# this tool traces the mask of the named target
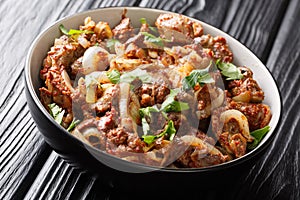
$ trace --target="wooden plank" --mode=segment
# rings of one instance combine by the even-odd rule
[[[299,53],[300,45],[300,12],[300,3],[296,0],[292,0],[289,6],[269,57],[267,64],[277,82],[281,92],[283,103],[283,113],[281,122],[272,145],[264,159],[260,160],[257,164],[251,171],[244,183],[245,188],[240,191],[238,198],[242,196],[246,191],[250,194],[256,194],[257,199],[299,199],[300,195],[299,187],[300,183],[299,175],[300,141],[299,129],[300,119],[299,113],[300,107],[300,92],[299,88],[300,74],[300,67],[299,69],[300,57]],[[252,199],[250,195],[244,199]],[[268,194],[264,192],[268,190]]]
[[[223,30],[237,39],[251,50],[265,63],[266,63],[271,48],[275,38],[285,12],[287,7],[289,3],[289,0],[274,0],[268,1],[258,0],[233,0],[221,28]]]

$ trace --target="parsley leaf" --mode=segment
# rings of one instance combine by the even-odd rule
[[[170,141],[172,141],[176,133],[176,130],[174,126],[174,122],[171,120],[169,120],[167,125],[165,126],[164,131],[157,135],[143,135],[142,137],[145,143],[147,143],[149,145],[151,144],[157,139],[164,136],[164,135],[168,135]]]
[[[140,22],[141,24],[145,24],[148,25],[148,26],[150,30],[156,33],[157,31],[158,30],[154,27],[150,26],[146,20],[146,18],[140,18]]]
[[[227,77],[226,80],[233,80],[242,79],[243,77],[242,73],[241,72],[234,64],[230,63],[225,63],[220,61],[220,59],[219,58],[216,62],[217,67],[221,70],[221,74],[226,77]]]
[[[149,43],[159,47],[164,47],[164,42],[169,42],[169,40],[164,39],[160,37],[157,37],[147,32],[140,32],[143,36],[144,34],[144,42],[149,44]]]
[[[56,104],[54,103],[48,105],[50,109],[50,113],[52,117],[53,117],[55,121],[61,125],[62,124],[63,116],[64,116],[65,110],[64,110]],[[67,131],[70,131],[74,129],[76,125],[80,122],[80,120],[76,120],[74,117],[71,123],[67,129]]]
[[[120,81],[120,72],[118,70],[114,69],[112,71],[106,72],[107,77],[108,77],[111,82],[111,83],[116,84]]]
[[[143,117],[151,117],[151,112],[159,112],[159,110],[155,105],[151,107],[141,108],[139,110],[140,116]]]
[[[147,121],[147,119],[150,119],[151,122],[152,115],[151,117],[151,112],[157,112],[155,113],[159,112],[159,109],[155,106],[151,106],[153,107],[140,108],[139,111],[140,115],[142,119],[142,125],[143,131],[145,135],[150,131],[150,127]]]
[[[57,123],[61,124],[62,122],[63,117],[65,112],[65,110],[64,110],[56,104],[54,103],[48,105],[50,109],[50,113],[51,115]]]
[[[85,33],[86,34],[92,34],[95,32],[87,30],[82,30],[70,29],[69,31],[65,28],[63,24],[60,24],[59,28],[62,33],[66,35],[70,35],[69,36]]]
[[[175,90],[171,90],[169,95],[167,96],[166,100],[162,103],[161,108],[160,110],[166,112],[178,112],[190,109],[188,103],[178,101],[174,100],[174,97],[178,94],[180,90],[178,89],[173,89]]]
[[[208,83],[213,83],[214,81],[214,80],[209,73],[209,67],[208,67],[205,69],[193,70],[189,75],[184,78],[183,77],[182,84],[183,90],[187,91],[188,90],[195,87],[196,84],[199,83],[201,85]]]
[[[270,126],[266,126],[264,127],[251,132],[250,135],[254,137],[254,141],[251,143],[247,145],[247,148],[251,150],[252,149],[256,148],[260,142],[266,134],[270,129]]]
[[[148,24],[145,18],[140,18],[140,23],[143,24]]]
[[[116,43],[120,43],[119,40],[111,38],[112,39],[108,39],[106,42],[106,47],[111,51],[115,51],[115,45]]]
[[[78,120],[74,118],[73,119],[71,123],[67,129],[68,132],[69,130],[69,132],[73,130],[76,126],[77,125],[79,124],[80,120]]]
[[[141,80],[142,82],[147,83],[152,83],[152,79],[151,75],[148,74],[146,70],[142,70],[138,68],[129,72],[123,73],[120,77],[120,82],[124,83],[122,82],[130,83],[136,79],[137,78]]]
[[[148,144],[148,145],[152,144],[155,140],[156,139],[158,138],[158,135],[143,135],[142,137],[144,142]]]

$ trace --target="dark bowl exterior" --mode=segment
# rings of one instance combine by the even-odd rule
[[[234,180],[238,181],[242,174],[248,172],[251,167],[255,164],[265,151],[271,140],[255,154],[247,156],[243,159],[238,160],[230,163],[226,163],[223,165],[200,169],[159,169],[128,162],[121,159],[112,157],[105,153],[100,153],[103,158],[108,160],[110,162],[114,162],[120,165],[128,165],[125,167],[131,167],[140,173],[133,173],[116,170],[107,166],[91,155],[90,151],[96,151],[93,153],[100,154],[96,149],[91,148],[87,150],[88,146],[85,145],[80,141],[76,139],[47,117],[44,112],[40,110],[35,101],[30,94],[30,92],[26,84],[26,97],[31,114],[39,130],[45,139],[45,140],[65,161],[75,168],[79,168],[93,174],[101,179],[104,183],[108,183],[122,190],[126,190],[134,188],[138,189],[141,191],[145,190],[163,188],[163,189],[170,188],[205,188],[207,189],[226,184],[229,180],[234,181]],[[149,172],[140,172],[144,170]]]
[[[274,138],[274,134],[258,149],[238,159],[219,165],[206,168],[196,169],[160,169],[153,167],[132,163],[99,151],[77,139],[56,123],[48,113],[39,100],[37,92],[41,83],[37,83],[37,79],[31,77],[29,57],[27,59],[25,70],[25,89],[27,101],[31,114],[39,130],[49,145],[67,162],[73,166],[87,171],[99,177],[104,183],[108,183],[125,190],[134,188],[141,190],[153,188],[157,191],[159,187],[163,189],[170,188],[213,188],[228,184],[228,180],[234,181],[236,178],[237,182],[243,173],[248,173],[251,168],[263,154]],[[121,167],[130,168],[132,172],[126,172],[121,170],[117,170],[107,166],[100,161],[101,159],[105,161]],[[100,160],[95,157],[101,158]]]

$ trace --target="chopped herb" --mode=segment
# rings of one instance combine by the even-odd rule
[[[266,134],[270,129],[270,126],[266,126],[264,127],[251,132],[250,135],[254,137],[254,141],[251,143],[247,145],[247,148],[251,150],[252,149],[256,148],[260,142]]]
[[[148,24],[145,18],[140,18],[140,23],[143,24]]]
[[[111,83],[115,84],[119,83],[120,79],[120,72],[118,70],[114,69],[112,71],[106,72],[107,77],[108,77],[111,82]]]
[[[67,131],[72,131],[79,123],[81,121],[74,118],[73,119],[71,123],[67,129]]]
[[[146,118],[142,118],[141,123],[142,121],[142,127],[144,135],[147,135],[148,134],[150,130],[150,126],[147,121]]]
[[[92,34],[95,32],[87,30],[82,30],[70,29],[69,31],[65,28],[63,24],[60,24],[59,28],[63,34],[68,35],[70,36],[84,33],[87,34]]]
[[[148,145],[152,144],[155,140],[156,139],[158,138],[157,135],[143,135],[142,137],[144,142],[148,144]]]
[[[178,94],[180,90],[178,89],[173,89],[175,90],[171,90],[169,95],[167,96],[166,100],[162,103],[161,107],[161,111],[168,112],[178,112],[190,109],[188,103],[178,101],[174,100],[174,97]]]
[[[141,108],[139,109],[140,115],[141,117],[145,117],[146,116],[151,117],[151,112],[157,112],[155,113],[159,112],[159,110],[155,105],[151,107]]]
[[[152,79],[151,75],[148,74],[146,70],[142,70],[138,68],[136,69],[126,73],[123,73],[120,77],[120,82],[124,83],[122,82],[130,83],[136,79],[137,78],[141,80],[142,82],[147,83],[152,83]]]
[[[150,26],[146,20],[146,18],[140,18],[140,22],[141,24],[145,24],[148,25],[148,26],[150,30],[156,33],[157,31],[158,30],[154,27]]]
[[[221,70],[221,74],[226,77],[227,77],[226,80],[238,80],[243,78],[243,76],[240,70],[234,64],[230,63],[221,62],[221,61],[219,58],[216,62],[217,67]]]
[[[150,131],[150,127],[147,121],[147,119],[150,119],[151,121],[151,112],[157,112],[155,113],[159,112],[159,109],[155,106],[151,106],[153,107],[140,108],[139,111],[140,115],[142,119],[142,125],[143,131],[145,135]]]
[[[65,110],[64,110],[56,104],[54,103],[48,105],[50,109],[50,113],[56,122],[60,124],[62,123],[63,115],[64,117]]]
[[[165,126],[164,131],[157,135],[143,135],[142,137],[145,143],[147,143],[149,145],[151,144],[157,139],[164,136],[164,135],[168,135],[169,136],[169,140],[172,141],[176,133],[176,130],[174,126],[174,122],[171,120],[169,120],[167,125]]]
[[[176,132],[176,130],[174,126],[174,122],[171,120],[170,119],[167,125],[167,126],[163,132],[165,136],[166,133],[169,137],[169,140],[172,141],[175,136]]]
[[[60,24],[59,28],[62,33],[66,35],[69,35],[68,30],[62,25],[64,24]]]
[[[147,32],[139,32],[146,37],[144,37],[144,42],[146,43],[150,43],[156,46],[160,47],[164,47],[164,42],[169,42],[169,40],[164,39],[160,37],[157,37]]]
[[[116,39],[110,38],[112,39],[108,39],[106,42],[106,46],[109,50],[114,51],[115,47],[116,42],[117,43],[121,43]]]
[[[198,83],[202,86],[207,83],[213,83],[214,81],[214,80],[209,73],[209,67],[208,67],[205,69],[194,70],[188,75],[190,76],[186,76],[182,81],[182,86],[185,91],[195,87],[196,84]]]

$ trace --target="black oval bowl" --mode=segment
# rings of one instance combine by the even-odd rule
[[[228,180],[238,179],[241,173],[247,173],[250,167],[253,166],[272,141],[276,127],[279,122],[281,113],[281,100],[277,86],[271,74],[256,56],[244,46],[236,40],[225,33],[203,22],[204,32],[213,35],[220,35],[226,38],[229,45],[235,56],[235,65],[247,65],[253,70],[255,77],[265,92],[266,97],[265,102],[271,106],[273,116],[270,123],[271,129],[261,142],[257,148],[238,159],[218,165],[199,169],[162,169],[126,161],[100,151],[84,143],[69,133],[64,128],[57,124],[40,102],[39,95],[39,88],[43,85],[39,77],[39,73],[42,65],[43,60],[53,43],[55,38],[60,37],[59,25],[64,24],[66,28],[77,28],[83,21],[85,17],[90,16],[96,21],[107,21],[112,26],[116,25],[120,21],[122,13],[125,8],[121,7],[116,8],[106,8],[88,11],[80,13],[61,19],[42,32],[33,43],[27,57],[25,69],[25,79],[26,97],[31,114],[38,128],[44,137],[46,142],[66,161],[73,166],[81,168],[97,175],[105,182],[109,182],[118,187],[125,189],[133,188],[142,190],[151,188],[156,189],[169,187],[192,188],[214,188],[218,185],[224,184],[228,184]],[[142,8],[127,7],[127,16],[132,19],[133,26],[138,27],[140,18],[145,17],[150,24],[153,23],[158,15],[167,12],[161,10]]]

